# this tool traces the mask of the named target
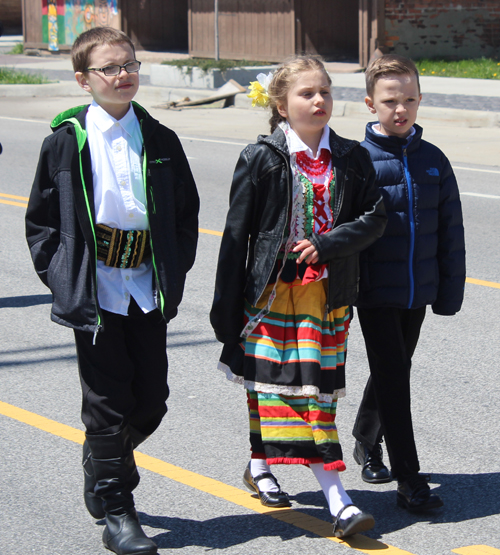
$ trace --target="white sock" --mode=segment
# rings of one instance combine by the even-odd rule
[[[352,503],[351,499],[345,490],[341,482],[338,470],[325,470],[322,463],[309,465],[320,485],[328,502],[330,511],[333,516],[336,516],[344,506]],[[353,506],[347,508],[341,515],[342,520],[354,515],[362,512],[357,507]]]
[[[250,464],[250,470],[252,477],[256,477],[263,473],[267,472],[271,472],[271,470],[265,459],[251,459]],[[260,492],[278,492],[279,489],[274,482],[270,479],[266,478],[266,479],[259,480],[258,485]]]

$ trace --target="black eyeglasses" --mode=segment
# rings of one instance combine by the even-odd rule
[[[128,73],[135,73],[139,71],[141,66],[141,61],[133,61],[127,63],[124,65],[111,65],[101,68],[86,68],[85,72],[86,71],[96,71],[103,72],[105,76],[115,76],[120,74],[123,68]]]

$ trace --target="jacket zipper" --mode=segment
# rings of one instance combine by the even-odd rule
[[[163,317],[164,311],[165,300],[161,290],[154,253],[151,226],[150,224],[150,237],[151,257],[154,271],[156,295],[155,296],[155,303],[160,310]],[[146,199],[148,199],[148,179],[151,175],[151,171],[148,167],[147,160],[147,155],[143,138],[143,145],[141,155],[143,178],[143,185]],[[152,186],[150,184],[149,189],[152,208],[152,213],[156,214],[155,204]],[[140,120],[141,135],[143,135],[142,130],[143,119]],[[158,296],[159,298],[159,307],[158,304]]]
[[[97,335],[102,329],[100,309],[97,294],[97,285],[98,281],[97,276],[97,244],[94,225],[92,219],[92,214],[88,197],[83,171],[83,167],[81,155],[82,150],[79,147],[79,156],[80,176],[84,193],[88,217],[94,240],[95,272],[94,279],[95,277],[94,300],[96,305],[97,317],[97,323],[93,337],[93,345],[96,345]],[[77,133],[76,128],[74,133]]]
[[[410,229],[409,263],[409,277],[410,291],[409,296],[408,309],[412,307],[414,296],[414,278],[413,261],[415,245],[415,226],[413,206],[413,193],[411,176],[409,169],[407,155],[407,148],[406,145],[403,149],[403,158],[405,177],[407,182],[408,196],[408,209]]]
[[[286,157],[280,151],[276,151],[277,154],[282,157],[285,163],[286,168],[287,182],[287,210],[285,220],[285,225],[283,226],[280,243],[279,243],[278,247],[278,251],[283,243],[288,216],[290,209],[290,166]],[[256,299],[258,301],[262,295],[271,275],[274,268],[274,263],[270,271],[267,276],[263,286]]]

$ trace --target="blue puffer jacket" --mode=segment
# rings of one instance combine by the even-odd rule
[[[462,212],[457,183],[451,166],[445,155],[436,147],[422,139],[422,127],[414,125],[416,133],[407,139],[377,135],[372,129],[373,122],[367,125],[365,140],[362,144],[370,153],[376,172],[376,181],[381,190],[388,217],[388,223],[383,236],[362,253],[360,290],[357,305],[361,308],[387,307],[404,308],[416,308],[431,304],[435,314],[451,315],[460,310],[463,299],[465,279],[465,250]]]

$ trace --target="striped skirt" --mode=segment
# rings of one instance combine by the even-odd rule
[[[243,383],[248,391],[252,453],[253,458],[266,458],[269,463],[300,464],[324,462],[325,468],[343,470],[342,454],[335,425],[336,399],[345,394],[345,357],[350,316],[349,306],[324,313],[328,284],[326,279],[304,285],[297,279],[291,284],[279,280],[276,284],[276,297],[269,312],[260,322],[243,343],[223,351],[220,367],[226,370],[229,379]],[[254,307],[247,303],[245,309],[245,324],[265,306],[274,286],[270,284],[266,288],[258,305]]]
[[[247,390],[247,397],[250,426],[250,441],[252,452],[252,458],[266,459],[268,464],[306,464],[323,463],[325,470],[345,470],[342,453],[335,422],[337,401],[321,402],[315,397],[277,395]]]

